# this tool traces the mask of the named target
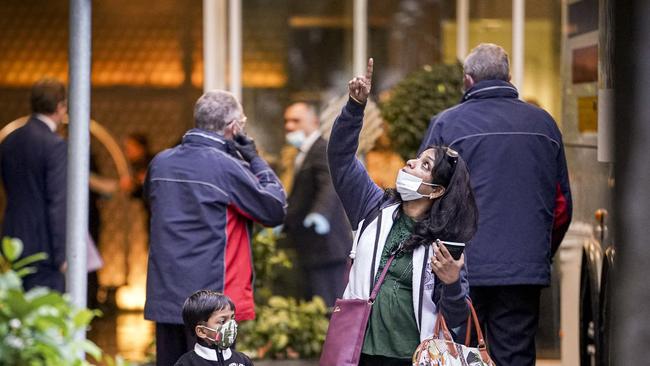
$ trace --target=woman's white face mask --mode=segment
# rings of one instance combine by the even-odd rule
[[[441,185],[423,182],[423,179],[415,176],[404,171],[400,169],[396,181],[396,187],[397,191],[400,195],[403,201],[410,201],[419,199],[425,197],[431,199],[435,198],[430,195],[423,195],[417,191],[422,184],[434,187],[436,186],[441,187]]]

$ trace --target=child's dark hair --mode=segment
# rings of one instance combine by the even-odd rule
[[[208,290],[199,290],[185,300],[182,310],[182,315],[185,326],[193,332],[196,326],[207,322],[211,315],[216,311],[223,310],[229,307],[234,313],[235,309],[235,305],[229,297],[221,293]]]
[[[433,178],[432,183],[442,185],[445,189],[443,196],[435,200],[425,218],[417,223],[411,236],[404,244],[404,249],[410,251],[421,245],[431,245],[436,239],[459,242],[467,242],[473,237],[477,229],[478,219],[478,212],[470,182],[468,169],[463,159],[454,151],[445,146],[428,146],[425,150],[433,149],[435,153],[435,160],[432,172]],[[391,193],[399,197],[398,192]]]

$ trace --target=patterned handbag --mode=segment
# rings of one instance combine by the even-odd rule
[[[467,330],[465,345],[458,344],[454,342],[448,329],[445,320],[441,313],[438,314],[436,320],[432,337],[424,340],[417,348],[413,356],[412,361],[412,366],[495,366],[488,353],[475,310],[470,300],[466,300],[471,311],[468,317]],[[469,347],[470,338],[472,323],[472,319],[477,332],[478,340],[478,347]]]

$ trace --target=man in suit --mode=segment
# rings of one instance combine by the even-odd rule
[[[351,228],[338,197],[333,187],[327,163],[326,152],[327,143],[320,135],[318,118],[315,106],[302,102],[291,104],[286,110],[284,117],[287,142],[299,150],[295,160],[293,185],[288,201],[288,206],[284,229],[291,244],[296,250],[301,271],[305,280],[304,296],[308,299],[315,295],[322,296],[328,306],[332,306],[337,297],[341,296],[345,286],[344,274],[346,267],[346,260],[352,245]]]
[[[66,201],[66,142],[55,132],[67,112],[66,88],[61,82],[51,79],[45,79],[34,83],[31,92],[31,115],[27,123],[10,134],[0,146],[0,169],[7,197],[7,203],[1,235],[19,238],[24,244],[23,257],[42,252],[48,253],[48,259],[35,264],[37,272],[24,278],[23,285],[26,290],[36,286],[44,286],[61,292],[65,290],[64,274],[66,267],[65,257]]]

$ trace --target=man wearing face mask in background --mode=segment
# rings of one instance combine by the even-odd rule
[[[172,366],[179,357],[193,347],[194,334],[184,329],[181,308],[186,298],[197,290],[203,289],[220,292],[231,298],[237,309],[236,321],[250,320],[255,317],[252,287],[253,275],[250,240],[252,220],[267,226],[277,226],[284,220],[286,206],[285,193],[277,177],[263,159],[258,156],[254,141],[242,134],[246,119],[241,105],[231,93],[218,90],[205,93],[197,102],[194,109],[195,127],[185,134],[180,145],[159,153],[150,163],[143,191],[151,210],[150,249],[148,267],[145,318],[156,322],[157,365]]]
[[[344,277],[347,257],[352,245],[351,229],[340,201],[333,187],[327,163],[326,147],[328,143],[321,137],[316,107],[304,102],[291,104],[286,110],[284,117],[287,142],[299,150],[295,160],[292,190],[288,199],[289,206],[284,226],[290,244],[297,252],[299,267],[305,280],[303,294],[307,300],[316,295],[321,296],[328,306],[332,306],[337,298],[341,296],[344,289]]]

